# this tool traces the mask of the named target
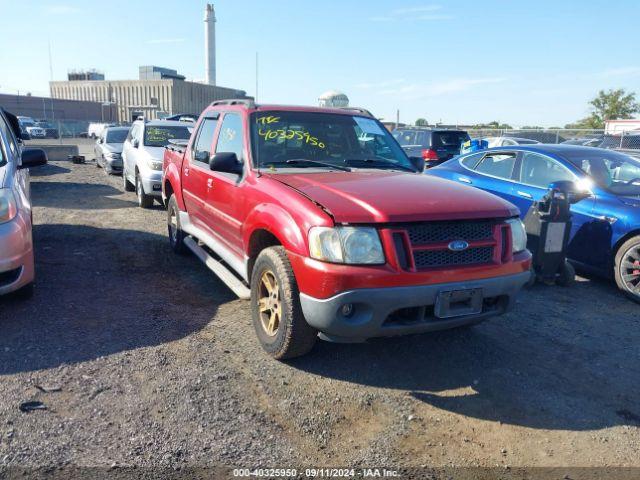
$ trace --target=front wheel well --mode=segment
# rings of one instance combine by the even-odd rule
[[[247,273],[249,280],[251,277],[253,268],[256,260],[261,251],[269,247],[282,245],[277,237],[267,230],[260,229],[253,232],[250,238],[248,249],[248,258]]]
[[[623,244],[633,237],[640,236],[640,230],[634,230],[627,233],[616,242],[611,251],[611,255],[610,264],[614,269],[617,268],[615,262],[616,257],[619,250]]]

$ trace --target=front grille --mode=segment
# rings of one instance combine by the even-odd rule
[[[0,272],[0,287],[11,285],[17,281],[22,271],[22,268],[18,268],[13,270],[4,272]]]
[[[456,252],[448,250],[414,250],[413,252],[415,265],[417,269],[433,267],[471,265],[488,263],[492,262],[494,246],[488,246],[486,247],[472,247],[466,250]]]
[[[464,240],[468,242],[490,239],[493,238],[493,229],[494,223],[490,221],[462,221],[460,222],[433,222],[416,224],[407,226],[407,231],[412,245],[422,245],[432,243],[449,242],[453,240]]]

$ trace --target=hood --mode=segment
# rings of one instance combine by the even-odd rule
[[[105,143],[107,144],[103,144],[104,149],[112,153],[122,153],[123,147],[123,143]]]
[[[153,160],[159,161],[163,161],[165,149],[165,147],[144,146],[144,150],[146,154],[150,156]]]
[[[517,207],[494,195],[451,181],[432,176],[384,171],[359,171],[346,173],[271,174],[266,175],[299,191],[328,210],[337,223],[384,223],[441,220],[487,218],[503,218],[518,215]]]

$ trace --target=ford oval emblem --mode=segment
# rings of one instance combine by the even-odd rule
[[[457,240],[450,242],[448,245],[449,250],[456,252],[458,252],[466,250],[469,246],[468,242],[467,242],[463,240]]]

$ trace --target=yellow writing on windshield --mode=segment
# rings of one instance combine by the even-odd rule
[[[265,130],[259,129],[257,133],[268,141],[271,140],[292,140],[303,141],[308,144],[323,149],[326,147],[324,143],[320,141],[317,137],[311,136],[309,132],[297,130],[286,129],[270,130],[272,129]]]
[[[263,125],[269,124],[276,123],[280,121],[280,117],[272,116],[264,116],[266,117],[261,117],[257,119],[257,123],[261,123]]]

